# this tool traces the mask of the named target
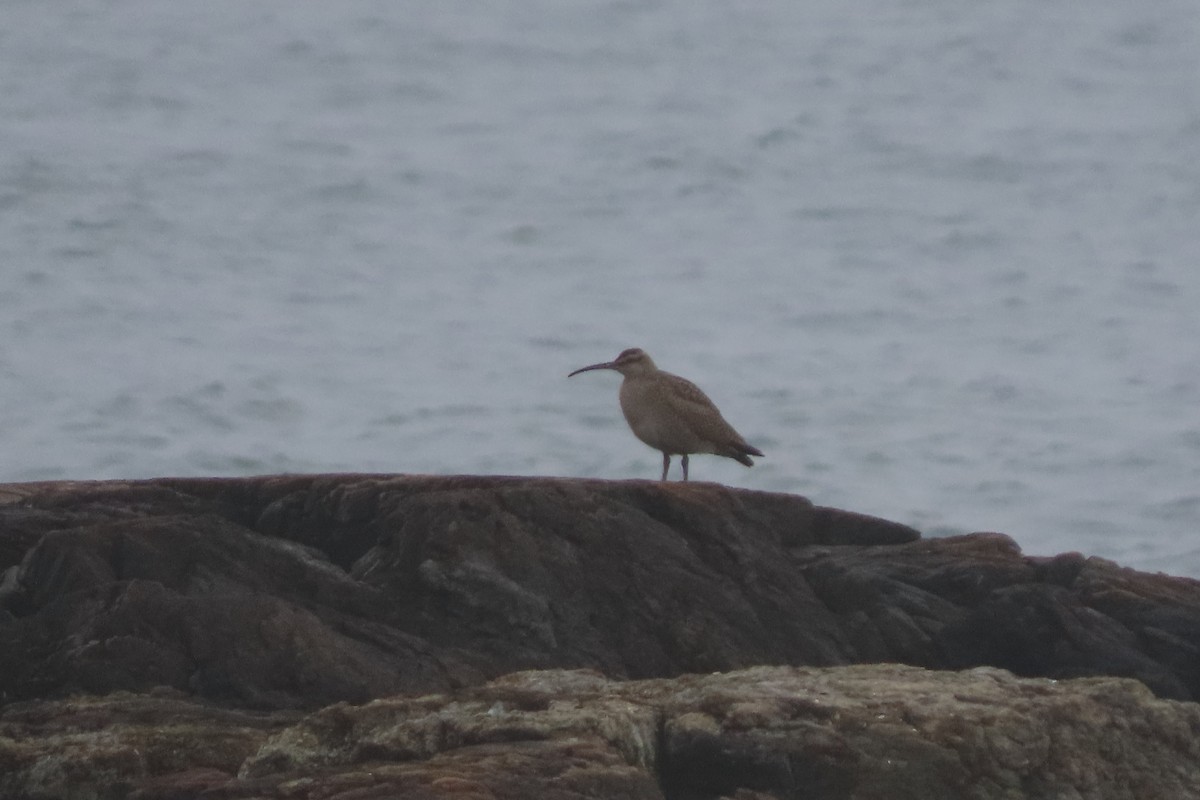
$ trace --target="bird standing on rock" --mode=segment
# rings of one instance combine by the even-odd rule
[[[571,372],[568,377],[587,371],[608,369],[619,372],[623,377],[619,395],[622,411],[632,431],[641,441],[663,453],[662,481],[667,480],[671,455],[680,455],[684,480],[688,480],[688,456],[694,453],[710,453],[731,458],[748,467],[754,465],[749,455],[764,456],[761,451],[747,443],[723,417],[711,400],[693,383],[681,377],[658,369],[649,355],[638,347],[622,351],[614,361],[590,365]]]

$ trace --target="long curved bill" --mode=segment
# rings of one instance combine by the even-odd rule
[[[615,362],[602,362],[581,368],[569,373],[568,377],[571,377],[580,373],[594,370],[611,369],[615,369]]]

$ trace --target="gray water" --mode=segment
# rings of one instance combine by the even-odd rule
[[[1193,0],[815,2],[672,0],[628,2],[180,2],[4,0],[0,15],[0,481],[343,471],[657,477],[661,458],[630,435],[617,407],[615,373],[565,374],[641,345],[665,368],[698,382],[765,457],[752,470],[713,456],[692,459],[692,478],[807,495],[815,501],[904,521],[932,535],[999,529],[1036,555],[1078,550],[1142,568],[1200,577],[1200,5]]]

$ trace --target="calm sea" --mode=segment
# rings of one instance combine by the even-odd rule
[[[1200,5],[1193,0],[962,3],[958,0],[727,3],[707,0],[320,2],[217,0],[195,3],[4,0],[0,35],[0,481],[361,470],[656,478],[661,457],[632,438],[618,410],[615,373],[565,374],[635,345],[702,386],[746,437],[768,454],[752,470],[713,456],[692,459],[692,478],[780,492],[903,521],[932,534],[1003,530],[1034,555],[1076,550],[1144,568],[1200,577]]]

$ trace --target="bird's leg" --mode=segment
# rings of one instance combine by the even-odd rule
[[[661,481],[666,482],[670,463],[670,456],[665,451],[663,454],[663,470],[662,474]]]
[[[681,461],[683,474],[683,480],[686,481],[688,480],[688,455],[684,453],[681,457]]]

